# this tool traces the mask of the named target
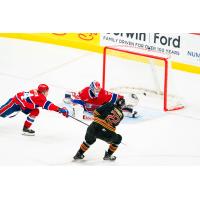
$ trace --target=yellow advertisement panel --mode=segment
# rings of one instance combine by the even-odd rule
[[[4,37],[21,39],[35,41],[42,42],[59,45],[64,46],[72,47],[97,52],[102,52],[102,48],[100,46],[100,34],[98,33],[0,33],[0,37]]]

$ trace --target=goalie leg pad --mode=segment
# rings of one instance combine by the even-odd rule
[[[136,94],[131,94],[127,93],[129,94],[124,94],[124,98],[127,105],[135,106],[139,103],[139,99]]]
[[[131,108],[127,106],[128,107],[123,108],[123,112],[125,117],[134,118],[135,118],[139,117],[138,112],[133,110],[133,108]]]
[[[63,102],[67,104],[71,104],[72,94],[71,92],[66,91],[65,94],[65,98],[64,96]]]
[[[84,109],[81,105],[77,104],[73,106],[73,116],[79,119],[83,119],[84,113]]]

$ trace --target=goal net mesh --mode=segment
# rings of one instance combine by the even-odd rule
[[[178,96],[178,92],[175,87],[174,78],[170,63],[170,59],[168,56],[159,54],[158,53],[136,49],[124,47],[104,47],[103,64],[103,77],[102,83],[104,88],[110,91],[115,92],[128,96],[130,94],[136,94],[139,98],[140,105],[152,107],[162,109],[165,111],[176,110],[183,108],[181,100]]]

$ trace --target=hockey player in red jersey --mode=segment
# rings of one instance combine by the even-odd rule
[[[102,88],[101,87],[99,82],[97,81],[92,81],[90,85],[91,86],[86,87],[79,92],[77,93],[79,94],[74,93],[74,92],[71,94],[66,93],[65,96],[64,102],[69,103],[69,102],[75,104],[73,105],[78,105],[76,104],[83,106],[84,110],[88,112],[93,113],[94,110],[106,103],[110,102],[114,104],[117,100],[117,99],[124,98],[123,96],[118,94],[107,91]],[[125,116],[132,117],[136,117],[137,113],[135,110],[134,112],[132,108],[125,107],[123,111],[124,111],[126,112]],[[70,101],[68,100],[69,98],[70,100]]]
[[[57,106],[51,102],[46,99],[48,98],[46,98],[48,94],[49,88],[46,84],[40,84],[37,89],[34,89],[27,92],[21,92],[17,93],[14,97],[10,98],[4,105],[0,107],[0,116],[4,118],[7,117],[13,117],[17,114],[13,115],[12,114],[20,112],[20,111],[27,115],[28,115],[23,128],[23,135],[28,135],[33,136],[35,135],[35,131],[31,129],[30,128],[33,123],[34,123],[35,119],[39,114],[39,107],[43,107],[42,108],[50,111],[54,111],[62,114],[66,117],[68,117],[68,110],[65,108],[61,108]]]

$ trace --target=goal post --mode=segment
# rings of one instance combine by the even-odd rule
[[[115,85],[109,84],[112,82],[118,82],[117,87],[132,88],[132,91],[129,92],[138,93],[135,91],[140,90],[140,94],[153,93],[160,97],[162,102],[162,109],[165,111],[171,111],[178,110],[184,108],[184,107],[180,102],[176,102],[177,98],[175,95],[171,95],[169,91],[169,58],[163,55],[161,56],[151,52],[138,49],[132,49],[124,47],[111,47],[105,46],[103,52],[103,63],[102,86],[105,89],[110,89],[109,85],[113,87]],[[169,104],[171,100],[173,103],[173,105]],[[119,79],[121,75],[124,79]],[[136,79],[140,80],[138,84]],[[123,89],[118,90],[120,93]],[[135,75],[133,79],[131,75]],[[129,79],[129,81],[125,81],[125,79]],[[112,76],[115,74],[116,72],[116,76]],[[119,72],[116,71],[119,70]]]

